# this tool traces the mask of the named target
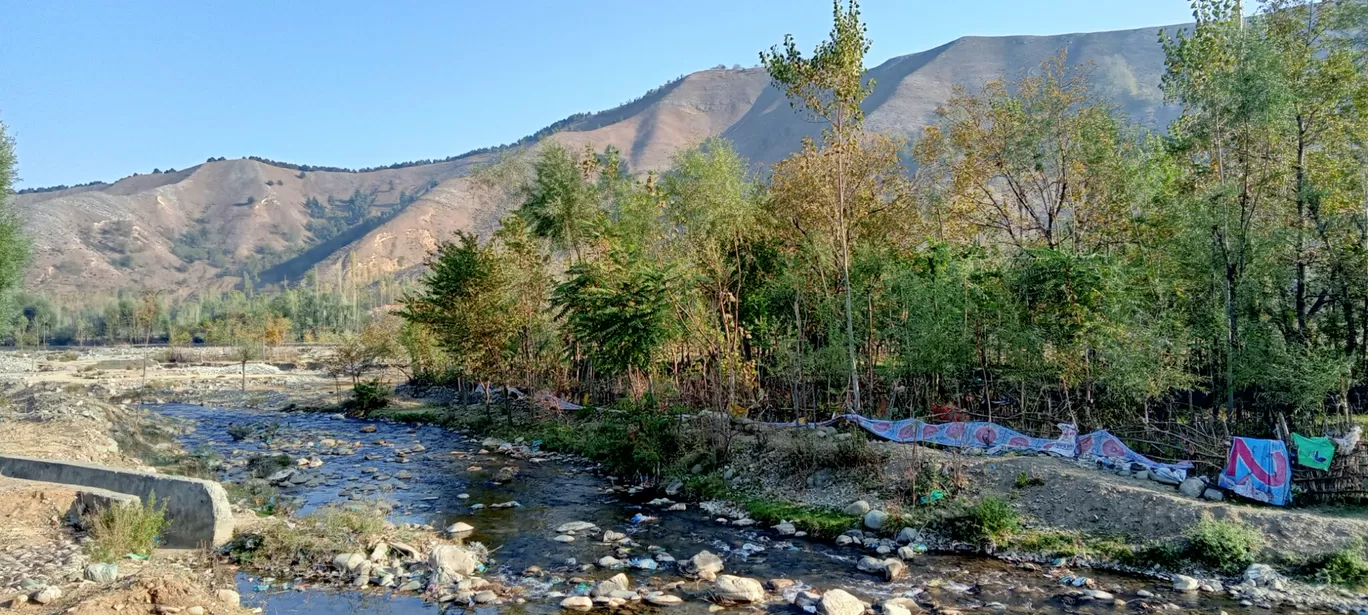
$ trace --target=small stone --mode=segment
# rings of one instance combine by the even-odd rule
[[[774,526],[773,528],[780,536],[792,536],[798,531],[793,523],[784,522]]]
[[[910,560],[915,559],[918,553],[913,547],[907,546],[898,547],[897,554],[898,557],[904,560]]]
[[[889,558],[883,561],[884,566],[883,573],[886,581],[893,581],[905,575],[907,571],[907,566],[901,560]]]
[[[489,604],[497,601],[498,597],[496,593],[488,590],[484,590],[476,593],[473,597],[474,601],[478,604]]]
[[[98,583],[107,583],[112,582],[118,578],[118,568],[116,564],[104,563],[95,563],[86,567],[84,573],[84,579]]]
[[[684,601],[678,596],[657,592],[653,592],[644,597],[648,603],[659,606],[671,606],[680,604]]]
[[[30,601],[42,605],[47,605],[61,598],[62,592],[60,588],[52,586],[48,586],[41,589],[29,596]]]
[[[864,514],[864,526],[870,529],[877,531],[883,528],[889,517],[888,513],[880,510],[871,510]]]
[[[766,584],[769,590],[776,592],[780,592],[796,585],[794,580],[783,578],[770,579]]]
[[[1205,483],[1198,478],[1193,477],[1185,480],[1179,485],[1179,491],[1184,495],[1193,498],[1197,498],[1201,496],[1206,487]]]
[[[611,556],[606,556],[596,561],[599,567],[612,569],[613,568],[620,568],[625,565],[623,561]]]
[[[1144,599],[1154,598],[1155,594],[1147,590],[1142,589],[1136,592],[1137,597]]]
[[[717,577],[714,587],[713,596],[719,603],[744,604],[763,603],[765,596],[763,585],[758,580],[730,575],[722,575]]]
[[[597,529],[597,526],[592,523],[581,521],[572,521],[561,525],[555,530],[559,533],[570,533],[579,532]]]
[[[445,528],[448,534],[463,534],[472,532],[476,529],[471,525],[464,522],[457,522]]]
[[[1212,488],[1206,488],[1202,494],[1202,498],[1211,501],[1221,501],[1225,498],[1223,492]]]
[[[187,615],[204,615],[205,609],[201,606],[190,606],[186,611]]]
[[[575,536],[568,534],[559,534],[553,538],[553,541],[564,543],[569,543],[575,541]]]
[[[1195,578],[1183,575],[1173,575],[1172,579],[1173,589],[1177,591],[1188,592],[1193,592],[1198,590],[1200,584]]]
[[[605,531],[602,537],[603,542],[612,543],[627,539],[626,534],[612,531]]]
[[[865,500],[858,500],[847,506],[844,510],[845,514],[850,515],[864,515],[870,511],[870,505]]]
[[[666,510],[671,511],[683,511],[687,510],[687,505],[683,503],[677,503],[671,506]]]
[[[594,605],[593,600],[586,596],[570,596],[562,600],[560,604],[561,608],[569,610],[582,611],[589,611],[593,609]]]

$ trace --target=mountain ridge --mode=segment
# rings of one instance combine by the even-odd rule
[[[145,287],[178,290],[236,285],[249,273],[266,281],[296,279],[305,267],[349,267],[370,276],[417,266],[436,243],[461,230],[472,229],[494,203],[468,180],[471,172],[513,150],[531,152],[550,140],[571,148],[615,146],[634,173],[667,168],[676,152],[716,135],[726,138],[759,169],[797,150],[803,137],[819,135],[822,127],[792,108],[762,68],[711,69],[686,74],[619,106],[593,113],[574,114],[510,145],[484,148],[438,161],[415,161],[359,170],[281,163],[260,158],[214,159],[179,171],[129,176],[116,181],[16,195],[13,203],[34,237],[34,259],[28,275],[29,288],[55,295]],[[912,139],[935,119],[935,112],[958,84],[973,89],[996,77],[1014,78],[1066,48],[1070,64],[1090,63],[1094,88],[1140,125],[1162,127],[1177,114],[1158,91],[1164,63],[1158,31],[1179,26],[1041,36],[963,37],[931,49],[892,58],[867,71],[878,85],[865,104],[867,129]],[[344,244],[332,251],[319,248],[329,242]],[[365,209],[357,216],[358,199]]]

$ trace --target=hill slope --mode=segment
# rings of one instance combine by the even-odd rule
[[[29,288],[58,295],[146,286],[181,293],[202,287],[236,285],[245,271],[268,283],[298,278],[314,266],[334,267],[344,262],[369,275],[413,267],[438,242],[460,229],[488,226],[492,202],[467,179],[473,170],[498,158],[489,151],[444,162],[365,172],[297,171],[253,159],[213,161],[177,172],[134,176],[115,183],[20,195],[15,201],[36,243]],[[1000,76],[1015,77],[1065,48],[1070,64],[1091,63],[1095,88],[1134,120],[1152,127],[1163,127],[1177,112],[1163,103],[1158,87],[1164,64],[1157,28],[1041,37],[967,37],[924,52],[894,58],[870,70],[878,86],[865,104],[868,129],[912,138],[934,119],[935,107],[947,99],[956,83],[972,88]],[[802,137],[819,135],[822,126],[793,110],[762,69],[700,71],[669,83],[626,105],[565,121],[550,138],[574,148],[615,146],[623,152],[635,172],[668,167],[674,152],[722,134],[759,167],[773,163],[798,148]]]

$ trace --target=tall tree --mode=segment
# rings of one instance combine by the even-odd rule
[[[5,125],[0,122],[0,311],[8,313],[14,309],[14,292],[21,282],[24,269],[28,262],[30,251],[30,245],[22,230],[22,224],[8,203],[17,176],[14,138],[9,136]],[[5,333],[4,328],[12,325],[11,319],[0,319],[0,333]]]
[[[843,9],[840,0],[833,0],[833,26],[828,39],[818,44],[811,57],[805,57],[798,49],[792,35],[786,35],[782,48],[778,46],[760,54],[761,63],[768,71],[775,85],[786,93],[793,106],[802,105],[810,115],[827,123],[823,133],[824,147],[831,152],[836,167],[827,180],[831,185],[828,215],[838,248],[837,254],[844,296],[845,333],[849,362],[849,377],[852,409],[860,413],[861,399],[850,277],[851,246],[852,192],[860,179],[851,174],[851,154],[859,145],[863,117],[861,103],[874,87],[874,80],[864,80],[864,58],[871,44],[856,1],[849,0]]]

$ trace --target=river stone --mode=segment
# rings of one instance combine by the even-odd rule
[[[553,538],[553,541],[564,543],[569,543],[575,541],[575,536],[568,534],[559,534]]]
[[[722,558],[704,549],[687,561],[687,571],[700,576],[711,575],[715,575],[724,569]]]
[[[473,599],[477,604],[489,604],[497,601],[498,597],[496,593],[488,590],[484,590],[474,594]]]
[[[818,603],[818,612],[822,615],[861,615],[864,611],[864,604],[852,595],[842,589],[833,589],[824,593]]]
[[[1184,495],[1192,498],[1196,498],[1200,497],[1206,487],[1205,483],[1198,478],[1193,477],[1185,480],[1179,485],[1179,491]]]
[[[118,568],[116,564],[102,563],[96,563],[86,567],[84,573],[84,579],[98,583],[107,583],[112,582],[117,579],[118,573]]]
[[[729,575],[719,575],[715,583],[713,594],[717,601],[723,603],[748,604],[762,602],[765,597],[763,586],[759,580]]]
[[[60,588],[53,586],[49,586],[41,589],[31,595],[30,600],[35,603],[42,605],[47,605],[61,598],[62,592]]]
[[[1173,575],[1172,579],[1173,589],[1177,591],[1190,592],[1196,592],[1201,584],[1193,577],[1182,575]]]
[[[381,563],[388,557],[389,546],[383,541],[376,544],[369,557],[370,562]]]
[[[625,565],[623,561],[611,556],[605,556],[596,562],[599,567],[612,569],[613,568],[620,568]]]
[[[659,606],[671,606],[680,604],[684,601],[678,596],[657,592],[653,592],[644,597],[648,603]]]
[[[464,522],[457,522],[445,528],[448,534],[462,534],[472,532],[476,529],[473,526]]]
[[[903,546],[898,548],[897,553],[898,557],[904,560],[910,560],[915,559],[918,553],[915,549],[909,546]]]
[[[593,609],[594,605],[592,599],[586,596],[570,596],[562,600],[560,604],[561,608],[569,610],[582,611],[589,611]]]
[[[844,509],[844,513],[848,515],[864,515],[870,511],[870,505],[865,500],[859,500],[850,504]]]
[[[920,613],[922,610],[915,600],[910,598],[900,597],[885,600],[881,606],[885,615],[909,615],[913,612]]]
[[[921,541],[921,536],[920,532],[913,528],[909,527],[904,527],[899,533],[896,538],[896,542],[900,544],[907,544]]]
[[[602,540],[603,542],[612,543],[627,539],[627,534],[616,532],[610,530],[603,533]]]
[[[239,606],[241,598],[239,593],[233,590],[227,589],[220,589],[215,592],[215,598],[220,602],[232,606]]]
[[[334,567],[341,571],[350,572],[354,571],[361,566],[361,564],[367,561],[366,555],[359,553],[345,553],[337,555],[333,558],[332,563]]]
[[[881,530],[886,523],[889,517],[888,513],[880,510],[871,510],[864,514],[864,525],[871,530]]]
[[[433,548],[429,556],[429,566],[434,572],[438,584],[449,582],[461,577],[473,574],[479,563],[474,554],[454,545],[440,545]]]
[[[886,581],[893,581],[905,575],[907,571],[907,566],[901,560],[890,558],[883,561],[884,568],[883,569],[884,577]]]
[[[389,543],[391,548],[407,557],[414,558],[418,557],[418,551],[413,547],[405,543],[399,542]]]
[[[798,531],[793,523],[786,522],[773,526],[773,528],[780,536],[792,536]]]
[[[864,556],[858,561],[857,566],[859,571],[871,573],[882,573],[885,564],[879,559],[869,556]]]
[[[595,524],[583,521],[573,521],[562,524],[555,530],[559,533],[571,533],[592,530],[598,528]]]
[[[1212,488],[1207,488],[1202,494],[1203,499],[1211,501],[1221,501],[1225,498],[1223,492]]]

